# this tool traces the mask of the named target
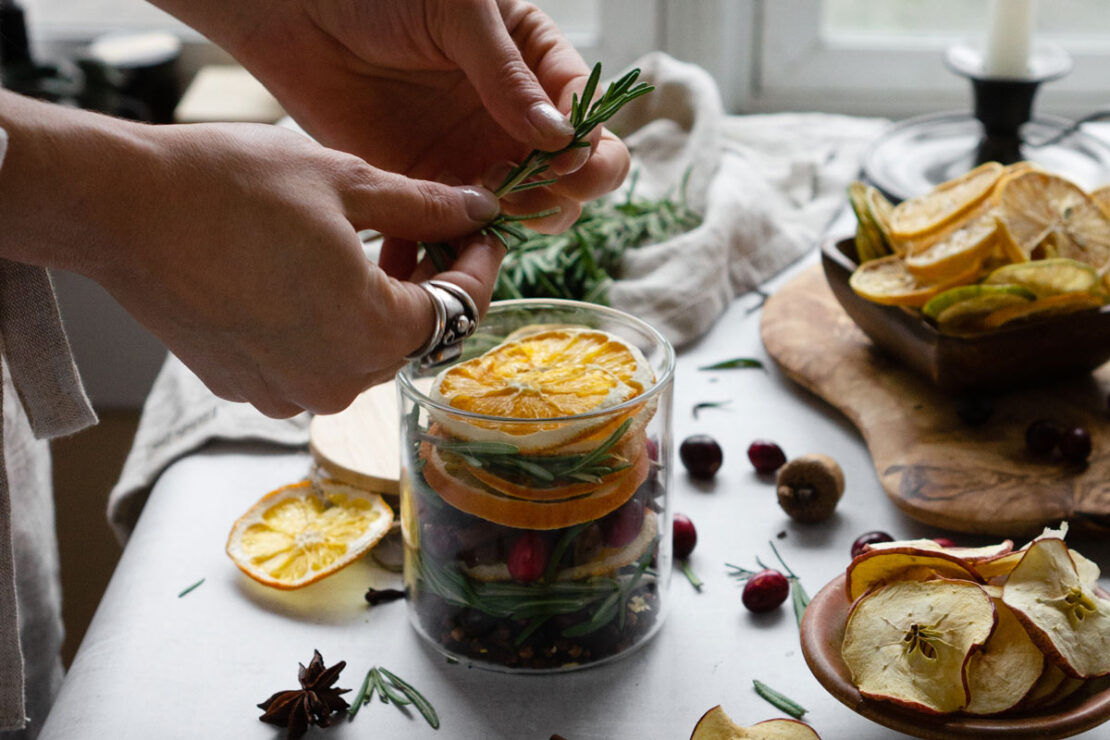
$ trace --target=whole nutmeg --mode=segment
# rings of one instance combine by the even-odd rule
[[[815,453],[792,459],[779,469],[776,481],[779,504],[792,519],[804,523],[816,523],[828,519],[833,513],[843,493],[845,485],[843,471],[837,462],[829,456]]]

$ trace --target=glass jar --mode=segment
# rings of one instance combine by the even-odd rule
[[[656,330],[633,316],[600,305],[558,300],[519,300],[494,303],[457,364],[425,371],[413,362],[399,373],[401,421],[401,517],[405,548],[404,568],[411,622],[423,637],[449,657],[481,667],[514,672],[562,671],[594,665],[627,653],[650,638],[663,622],[672,567],[670,488],[673,348]],[[582,396],[604,391],[604,400],[582,413],[552,415],[533,409],[563,392],[571,392],[570,407]],[[488,378],[490,371],[506,383],[500,397],[496,392],[475,405],[474,377]],[[509,395],[514,399],[491,414],[488,410]],[[620,392],[603,390],[616,376]],[[547,363],[528,353],[538,347]]]

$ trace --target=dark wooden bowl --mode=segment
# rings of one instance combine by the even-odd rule
[[[845,590],[845,576],[841,575],[821,589],[806,608],[801,628],[801,645],[805,659],[812,673],[830,694],[860,715],[889,728],[927,740],[949,740],[953,738],[1005,737],[1009,740],[1046,740],[1066,737],[1091,729],[1110,719],[1110,683],[1105,679],[1092,679],[1082,688],[1059,704],[1030,712],[1004,716],[934,715],[903,708],[890,702],[864,699],[851,681],[851,675],[841,656],[841,646],[850,605]]]
[[[874,343],[942,390],[951,393],[1006,390],[1090,372],[1110,359],[1110,307],[1018,323],[975,335],[957,336],[940,333],[932,324],[914,312],[899,307],[876,304],[857,295],[848,284],[857,263],[854,239],[828,240],[822,247],[822,264],[830,288],[845,311]]]

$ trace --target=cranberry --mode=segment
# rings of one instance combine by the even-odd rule
[[[700,479],[712,479],[721,466],[723,461],[723,453],[719,444],[711,437],[707,435],[694,435],[682,441],[679,451],[681,461],[691,476]]]
[[[958,400],[956,410],[959,417],[964,423],[970,426],[979,426],[985,423],[994,412],[994,403],[992,398],[988,396],[977,396],[973,395],[963,397]]]
[[[634,497],[613,512],[605,516],[600,522],[605,545],[612,548],[623,547],[629,544],[640,534],[643,524],[645,509],[644,502],[638,497]]]
[[[675,513],[673,520],[673,549],[675,558],[682,560],[687,558],[695,548],[697,540],[697,532],[693,523],[685,514]]]
[[[748,579],[742,592],[742,601],[745,607],[751,611],[759,613],[770,611],[783,603],[789,594],[789,581],[781,572],[769,569],[765,569]]]
[[[868,551],[871,544],[893,541],[893,537],[887,533],[882,531],[872,531],[860,535],[853,543],[851,549],[851,555],[854,558]]]
[[[534,531],[527,531],[518,538],[514,543],[508,557],[507,564],[510,575],[515,579],[522,582],[530,582],[539,579],[545,572],[550,554],[550,545],[546,537],[542,533]]]
[[[1092,450],[1092,444],[1089,432],[1084,427],[1074,427],[1063,432],[1059,441],[1059,447],[1064,460],[1074,464],[1081,464],[1086,462]]]
[[[776,443],[765,440],[755,440],[749,446],[747,452],[750,461],[759,474],[772,474],[786,463],[786,457],[782,449]]]
[[[1037,419],[1030,423],[1025,432],[1025,438],[1027,449],[1032,453],[1039,456],[1047,456],[1055,449],[1060,442],[1063,431],[1056,423],[1046,419]]]
[[[645,444],[645,451],[650,461],[655,462],[659,462],[659,452],[658,443],[652,438],[647,438]]]
[[[936,544],[944,548],[949,548],[958,547],[957,543],[953,540],[949,538],[945,537],[934,537],[933,540]]]

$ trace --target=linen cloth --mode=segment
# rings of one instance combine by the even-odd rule
[[[654,52],[638,61],[642,80],[656,85],[656,91],[633,102],[609,123],[630,147],[637,176],[636,197],[656,198],[675,193],[685,174],[689,173],[686,194],[689,205],[705,215],[701,226],[665,242],[630,251],[624,257],[621,277],[609,288],[610,303],[653,324],[678,347],[703,335],[736,296],[754,288],[813,248],[820,234],[845,201],[845,186],[858,176],[863,149],[889,124],[883,120],[808,113],[743,116],[726,115],[714,80],[704,69]],[[177,360],[169,356],[145,404],[134,446],[109,500],[109,519],[121,541],[125,541],[156,478],[169,462],[215,439],[261,439],[284,445],[307,445],[308,415],[280,422],[267,419],[247,408],[218,400]]]
[[[3,444],[0,448],[0,738],[35,738],[63,675],[60,656],[63,633],[57,547],[47,439],[72,433],[97,422],[82,386],[61,323],[50,277],[46,269],[0,259],[0,350],[2,357]],[[8,135],[0,128],[0,167],[7,149]],[[28,714],[36,721],[22,732]]]

